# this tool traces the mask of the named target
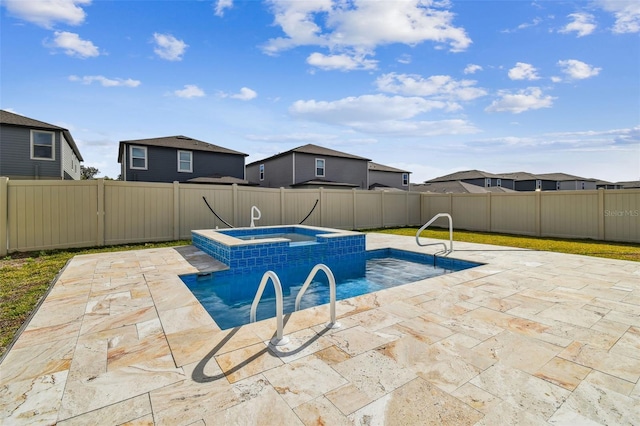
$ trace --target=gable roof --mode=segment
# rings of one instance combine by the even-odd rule
[[[411,184],[411,191],[416,192],[447,193],[460,193],[483,194],[490,192],[498,193],[499,192],[518,192],[508,188],[500,187],[484,187],[460,181],[446,181],[444,182],[428,182],[421,184]]]
[[[558,181],[584,181],[595,182],[597,179],[587,178],[571,175],[564,173],[548,173],[546,174],[539,174],[537,175],[540,179],[544,179]]]
[[[0,110],[0,124],[21,127],[26,127],[34,129],[47,130],[54,130],[61,131],[74,152],[80,161],[84,161],[76,144],[68,129],[30,118],[4,110]]]
[[[371,171],[391,172],[400,173],[412,173],[406,170],[403,170],[389,166],[383,165],[378,163],[370,162],[368,164],[368,169]]]
[[[228,154],[241,155],[246,157],[248,154],[222,147],[181,135],[177,135],[175,136],[170,136],[145,139],[120,141],[118,156],[118,162],[121,162],[123,152],[125,144],[165,147],[195,151],[199,151],[214,152]]]
[[[531,173],[525,172],[511,172],[509,173],[503,173],[499,174],[504,178],[513,179],[514,181],[518,181],[537,180],[541,178],[537,175]]]
[[[275,155],[261,160],[255,161],[247,165],[248,166],[255,164],[260,163],[284,156],[294,153],[300,153],[323,156],[343,158],[353,159],[367,161],[371,161],[370,159],[335,150],[311,144],[307,144]]]
[[[439,177],[429,180],[425,181],[425,183],[436,182],[443,182],[464,180],[471,179],[498,178],[504,178],[503,176],[482,171],[478,170],[469,170],[463,171],[455,172],[451,174]]]

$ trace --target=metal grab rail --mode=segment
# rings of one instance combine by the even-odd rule
[[[308,276],[298,294],[295,303],[295,311],[299,310],[301,299],[317,273],[321,270],[325,273],[329,281],[330,293],[330,322],[326,324],[328,328],[337,328],[342,327],[340,323],[336,321],[336,311],[335,307],[336,299],[336,282],[333,274],[329,267],[323,264],[316,264]]]
[[[251,211],[251,220],[250,227],[255,227],[255,225],[254,221],[256,220],[260,220],[261,216],[261,212],[260,211],[256,206],[252,206]],[[257,216],[253,214],[257,212]]]
[[[283,295],[281,283],[276,273],[272,271],[268,271],[263,274],[262,279],[260,283],[255,297],[251,306],[250,317],[250,322],[252,323],[256,321],[256,310],[265,288],[266,284],[269,279],[273,282],[276,298],[276,308],[277,330],[276,337],[271,339],[270,343],[275,346],[279,346],[287,344],[289,341],[288,337],[283,336]]]
[[[447,254],[453,252],[453,231],[452,218],[450,214],[446,213],[437,214],[417,231],[416,236],[416,241],[417,245],[422,247],[442,244],[444,247],[443,253]],[[419,235],[430,225],[436,220],[442,217],[447,217],[449,222],[449,226],[450,242],[449,249],[447,250],[446,244],[441,242],[437,243],[425,244],[421,244],[419,240]]]

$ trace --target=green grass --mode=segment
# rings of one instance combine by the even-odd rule
[[[190,244],[189,240],[171,242],[138,244],[85,249],[75,249],[12,254],[0,260],[0,356],[2,356],[18,330],[47,291],[58,273],[74,255],[176,246]],[[611,243],[587,240],[573,240],[550,238],[538,238],[476,232],[454,231],[454,241],[478,243],[601,257],[636,261],[640,261],[640,244],[622,243]],[[379,232],[398,235],[415,236],[417,228],[390,229],[370,230],[366,232]],[[422,237],[449,240],[448,230],[430,229],[421,234]]]
[[[76,255],[84,254],[132,250],[161,247],[166,247],[190,244],[190,241],[184,240],[162,243],[153,243],[84,249],[77,249],[46,251],[26,253],[13,253],[0,260],[0,357],[4,353],[11,342],[15,334],[27,318],[39,301],[46,293],[55,277],[70,259]]]
[[[591,240],[579,240],[552,238],[526,237],[513,235],[464,231],[454,231],[454,241],[496,245],[572,254],[636,261],[640,261],[640,244],[628,243],[615,243]],[[368,232],[376,232],[415,237],[418,228],[396,228],[392,229],[381,229]],[[422,232],[421,237],[445,240],[449,240],[449,231],[444,229],[428,229]]]

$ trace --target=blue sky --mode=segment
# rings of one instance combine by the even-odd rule
[[[537,173],[562,172],[612,181],[640,180],[640,2],[604,0],[584,1],[374,1],[370,0],[248,1],[227,0],[203,1],[0,0],[0,108],[68,128],[79,146],[87,166],[99,167],[102,176],[118,176],[118,141],[181,134],[250,154],[247,163],[302,145],[312,143],[366,157],[376,162],[413,171],[412,183],[461,170],[478,169],[496,173],[522,171]]]

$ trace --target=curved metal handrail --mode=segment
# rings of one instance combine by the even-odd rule
[[[453,231],[452,218],[450,214],[446,213],[438,213],[430,220],[417,231],[416,236],[416,244],[422,247],[442,244],[444,247],[444,253],[447,254],[453,252]],[[447,217],[449,222],[449,226],[450,242],[449,249],[447,250],[446,244],[441,242],[428,244],[421,244],[419,240],[419,235],[430,225],[436,220],[442,217]]]
[[[316,274],[321,270],[325,273],[329,281],[330,293],[330,321],[327,325],[328,328],[338,328],[342,325],[336,321],[336,311],[335,307],[336,299],[336,282],[333,274],[329,267],[323,264],[317,264],[311,271],[300,290],[296,298],[295,305],[295,311],[299,310],[302,297],[311,283]]]
[[[252,206],[251,211],[251,220],[250,227],[255,227],[255,225],[254,221],[256,220],[260,220],[261,216],[261,213],[257,206]],[[253,214],[257,212],[257,216]]]
[[[277,328],[276,337],[272,338],[270,343],[275,346],[286,345],[289,341],[288,337],[283,336],[283,295],[281,283],[276,273],[272,271],[268,271],[264,273],[260,283],[255,297],[251,306],[250,317],[250,322],[252,323],[256,321],[256,310],[265,288],[267,282],[270,278],[273,283],[275,291],[276,301],[276,310]]]

